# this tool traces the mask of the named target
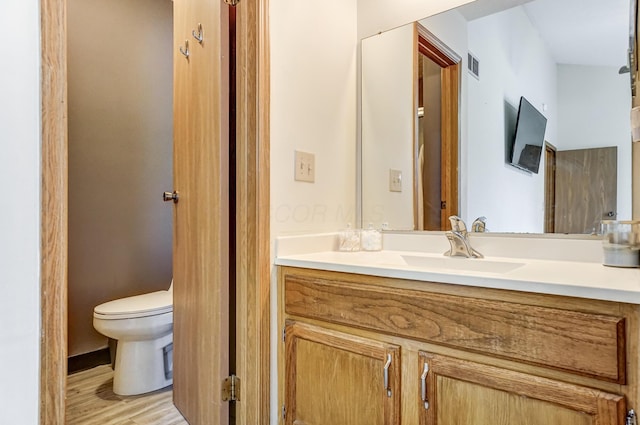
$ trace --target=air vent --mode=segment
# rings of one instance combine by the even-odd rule
[[[474,55],[469,52],[468,53],[468,69],[469,73],[473,75],[475,78],[479,80],[479,61]]]

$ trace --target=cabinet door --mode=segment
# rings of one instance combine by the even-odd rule
[[[617,425],[624,423],[626,408],[624,397],[595,389],[583,387],[532,375],[444,356],[420,352],[417,379],[420,397],[420,425],[457,425],[461,424],[488,425],[510,425],[514,424],[539,425]]]
[[[285,386],[285,425],[400,425],[400,347],[297,322],[287,321],[286,329]]]

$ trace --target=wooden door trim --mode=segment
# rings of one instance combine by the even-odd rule
[[[545,142],[545,202],[544,233],[555,233],[555,217],[556,181],[556,147],[548,142]],[[549,159],[553,159],[550,163]]]
[[[245,0],[236,5],[236,55],[237,61],[236,160],[236,290],[237,328],[236,373],[242,381],[242,402],[236,405],[236,420],[238,424],[251,425],[268,425],[270,418],[270,218],[270,157],[269,122],[270,68],[268,0]]]
[[[442,115],[441,122],[441,198],[445,203],[444,208],[441,208],[441,230],[447,230],[450,216],[459,214],[459,186],[458,182],[459,162],[458,158],[459,134],[460,72],[461,57],[421,25],[417,23],[417,48],[414,68],[418,65],[417,54],[423,54],[442,68],[441,77],[442,90],[441,95],[441,111]],[[414,224],[417,228],[417,193],[414,194]],[[414,176],[417,176],[417,153],[416,144],[414,141]],[[417,111],[417,95],[413,95],[415,99]],[[414,184],[414,192],[417,190],[417,185]],[[417,80],[417,71],[413,80]],[[415,135],[417,130],[413,130]]]
[[[67,248],[68,244],[67,227],[68,182],[67,171],[67,71],[66,24],[66,0],[40,0],[41,14],[41,164],[41,283],[40,393],[40,424],[65,424],[65,410],[67,359]]]
[[[269,222],[269,67],[268,0],[246,0],[238,6],[238,38],[246,42],[238,45],[238,91],[244,93],[238,112],[238,151],[244,162],[238,165],[238,173],[243,181],[238,184],[239,210],[243,216],[237,219],[242,224],[237,231],[239,259],[238,268],[238,328],[247,330],[238,334],[238,343],[245,353],[238,358],[238,371],[244,382],[244,402],[237,405],[238,424],[269,424],[269,301],[270,295]],[[66,0],[41,0],[42,122],[41,270],[41,300],[42,304],[40,366],[40,425],[65,422],[67,343],[67,151],[67,81]]]
[[[442,197],[445,202],[444,208],[441,208],[441,230],[447,230],[449,225],[448,216],[459,215],[458,188],[459,163],[458,158],[459,130],[459,85],[460,67],[458,63],[442,69],[442,122],[441,129],[442,133],[441,162],[441,191]]]
[[[420,23],[416,24],[418,35],[419,51],[442,67],[445,67],[457,64],[461,62],[461,58],[455,51],[451,49],[423,26]]]

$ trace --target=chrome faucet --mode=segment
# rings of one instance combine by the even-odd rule
[[[459,216],[452,216],[448,218],[450,219],[452,231],[444,232],[451,246],[450,250],[443,254],[447,256],[461,256],[469,258],[483,258],[483,255],[471,247],[470,241],[469,241],[465,223]]]
[[[472,232],[486,232],[486,217],[482,216],[476,219],[472,224],[471,229]]]

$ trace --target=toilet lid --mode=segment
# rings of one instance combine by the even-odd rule
[[[169,291],[159,291],[150,293],[123,298],[107,302],[99,305],[94,308],[94,317],[105,319],[121,319],[143,317],[167,313],[171,313],[173,309],[173,294]]]

